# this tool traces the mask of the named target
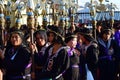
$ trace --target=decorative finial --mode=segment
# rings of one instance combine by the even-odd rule
[[[0,27],[3,31],[5,29],[5,25],[4,12],[4,7],[2,3],[0,3]]]
[[[32,29],[34,29],[35,22],[34,15],[34,4],[33,0],[28,0],[27,5],[27,17],[28,15],[27,20],[27,26]]]
[[[103,0],[99,0],[100,4],[102,4]]]

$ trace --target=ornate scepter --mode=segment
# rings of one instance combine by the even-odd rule
[[[30,40],[33,45],[34,42],[34,36],[33,36],[35,28],[34,27],[35,21],[34,17],[33,12],[28,12],[27,15],[28,15],[27,20],[27,25],[29,28],[30,36]],[[34,52],[35,51],[31,50],[32,56],[32,73],[34,73]],[[33,78],[32,80],[34,80]]]
[[[6,23],[5,28],[6,26],[6,33],[8,34],[10,31],[11,20],[11,16],[12,8],[11,10],[12,4],[10,1],[8,1],[5,7],[6,8],[5,11],[5,18],[6,22],[4,23]]]
[[[19,2],[16,6],[15,12],[16,14],[15,15],[16,19],[14,28],[16,29],[20,29],[22,24],[22,10],[26,9],[25,8],[25,4],[24,3],[26,2]]]
[[[96,40],[96,24],[97,22],[95,17],[96,15],[96,7],[97,6],[93,5],[93,0],[91,0],[91,5],[89,6],[90,10],[90,14],[92,19],[93,29],[93,36]]]
[[[37,0],[37,1],[34,12],[35,18],[35,30],[37,30],[39,25],[38,18],[40,14],[41,7],[40,2],[39,0]]]
[[[5,30],[5,24],[4,11],[4,6],[1,2],[0,4],[0,35],[2,36],[1,39],[1,48],[4,49],[5,43],[5,34],[4,36]]]
[[[113,3],[111,3],[110,9],[109,13],[110,11],[110,17],[111,15],[110,21],[111,29],[113,29],[114,21],[114,11],[115,7],[114,9]]]
[[[35,28],[34,25],[35,27],[35,20],[33,10],[34,12],[34,7],[33,0],[28,0],[27,9],[27,25],[29,28],[30,36],[30,40],[33,45],[34,41],[34,38],[33,40],[34,36],[34,34],[33,36]],[[32,56],[32,79],[33,80],[36,78],[34,77],[33,76],[35,76],[35,72],[34,68],[35,70],[34,65],[34,52],[35,51],[31,50]]]

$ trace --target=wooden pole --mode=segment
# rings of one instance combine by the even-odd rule
[[[4,52],[6,48],[5,49],[6,44],[4,43],[6,43],[5,36],[5,24],[4,11],[4,7],[1,3],[0,6],[0,29],[1,41],[1,45],[0,43],[1,47],[1,48],[3,51]],[[0,71],[0,80],[2,80],[2,78],[3,74],[1,70]],[[3,53],[3,55],[4,55],[4,54]]]
[[[96,8],[94,4],[93,6],[93,0],[91,0],[91,6],[89,7],[90,9],[90,13],[92,20],[93,32],[93,36],[96,40],[96,24],[97,22],[95,18],[96,14]]]
[[[35,43],[34,42],[34,34],[33,36],[35,28],[34,26],[35,24],[35,20],[33,12],[28,12],[27,23],[28,28],[29,26],[30,38],[31,44]],[[32,74],[35,75],[34,61],[34,52],[35,51],[31,50],[32,56],[31,54],[32,60]],[[32,80],[34,80],[34,77],[32,75]]]
[[[0,6],[0,28],[1,40],[1,45],[2,49],[4,49],[5,43],[5,34],[4,36],[5,30],[5,22],[4,13],[4,9],[1,3]]]

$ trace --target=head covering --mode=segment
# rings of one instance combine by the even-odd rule
[[[61,35],[62,34],[62,30],[58,27],[53,25],[49,26],[48,27],[48,32],[52,32],[56,34],[57,35]]]
[[[89,29],[84,27],[85,28],[80,28],[79,31],[80,34],[85,35],[92,35],[92,30]]]
[[[43,29],[39,29],[41,30],[37,30],[34,34],[34,36],[35,38],[37,34],[40,34],[45,41],[47,42],[47,37],[46,30]]]
[[[17,34],[22,38],[20,39],[24,39],[24,33],[20,30],[17,29],[13,31],[12,30],[11,35],[13,34]],[[10,37],[11,37],[11,36],[10,35]]]
[[[102,38],[103,34],[110,34],[108,33],[112,34],[112,30],[108,28],[106,28],[102,30],[100,35]]]
[[[52,25],[52,26],[47,27],[49,28],[48,33],[49,34],[50,33],[54,33],[55,35],[54,41],[52,42],[57,43],[65,44],[64,43],[64,39],[62,35],[60,34],[62,34],[62,30],[58,27]]]
[[[120,29],[120,25],[115,25],[114,28],[119,30]]]
[[[84,36],[85,39],[89,41],[95,40],[94,39],[92,35],[92,30],[89,29],[84,27],[84,28],[79,29],[79,33]]]
[[[74,38],[78,37],[74,34],[72,33],[67,33],[65,36],[65,43],[67,43]]]
[[[100,20],[98,23],[97,21],[97,26],[102,26],[102,22]]]

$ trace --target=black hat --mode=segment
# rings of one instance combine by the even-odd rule
[[[94,39],[94,37],[92,35],[92,30],[91,30],[87,28],[81,28],[79,31],[80,34],[84,36],[85,39],[89,41],[93,41]]]
[[[48,29],[49,29],[48,32],[52,32],[58,35],[61,35],[62,34],[62,30],[58,27],[53,25],[51,26],[49,26]]]
[[[97,21],[97,26],[102,26],[102,22],[100,20],[98,23]]]
[[[120,25],[116,24],[116,26],[114,23],[114,28],[116,29],[120,29]]]
[[[48,27],[50,28],[49,29],[47,34],[52,33],[56,34],[55,35],[55,39],[54,42],[56,43],[60,43],[64,44],[64,37],[62,35],[62,30],[58,27],[53,25]]]
[[[77,37],[75,34],[71,33],[67,33],[65,36],[65,43],[67,43],[74,38],[78,38]]]
[[[79,33],[83,35],[91,35],[92,37],[92,30],[91,30],[87,28],[81,28],[80,30],[79,28]]]
[[[106,28],[102,30],[101,33],[101,38],[103,34],[110,34],[108,33],[112,34],[112,30],[108,28]]]

